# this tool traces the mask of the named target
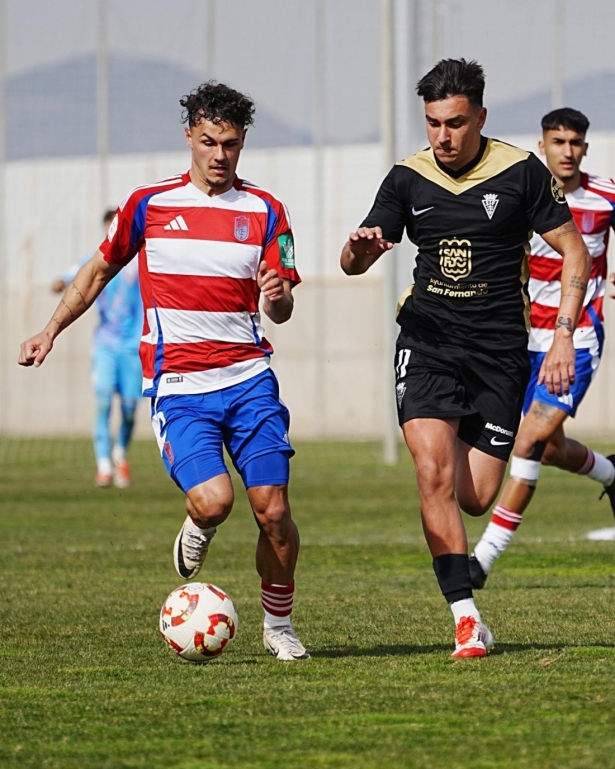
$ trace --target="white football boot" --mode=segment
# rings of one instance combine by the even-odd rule
[[[216,527],[205,529],[199,529],[188,516],[175,540],[174,551],[174,563],[177,573],[184,579],[191,579],[196,576],[205,560],[210,542],[217,531]]]
[[[485,657],[489,649],[493,647],[494,643],[493,635],[487,627],[479,620],[474,617],[469,617],[461,617],[457,625],[455,643],[455,650],[452,655],[453,658]]]
[[[310,656],[298,638],[292,626],[285,626],[274,628],[264,628],[263,635],[263,643],[266,650],[279,660],[287,661],[291,661],[303,659],[308,659]]]

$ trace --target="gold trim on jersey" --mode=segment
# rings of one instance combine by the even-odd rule
[[[414,284],[412,284],[406,288],[406,289],[400,297],[397,304],[396,309],[395,317],[397,318],[403,307],[407,298],[413,294],[414,288]]]
[[[521,284],[521,292],[524,305],[524,319],[527,332],[529,333],[531,329],[531,323],[530,318],[531,306],[526,287],[530,277],[529,263],[530,247],[530,242],[534,234],[533,230],[528,233],[527,240],[524,245],[524,254],[521,265],[521,272],[520,276]]]
[[[422,151],[397,163],[408,167],[430,181],[442,187],[453,194],[458,195],[498,175],[514,165],[527,159],[530,153],[508,144],[492,139],[488,139],[482,158],[469,172],[456,179],[440,169],[436,162],[432,148]]]

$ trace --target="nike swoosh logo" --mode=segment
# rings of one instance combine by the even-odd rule
[[[177,562],[177,566],[181,576],[185,579],[190,579],[193,575],[193,570],[188,569],[184,561],[182,548],[181,541],[181,535],[178,539],[177,552],[176,551]],[[182,528],[182,534],[183,532],[183,526]]]
[[[494,437],[492,437],[490,443],[495,446],[500,445],[506,445],[510,443],[510,441],[499,441]]]
[[[434,206],[420,210],[416,210],[413,206],[412,210],[412,214],[415,216],[418,216],[434,208]]]

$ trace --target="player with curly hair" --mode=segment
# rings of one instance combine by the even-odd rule
[[[295,267],[293,236],[286,206],[273,195],[238,177],[236,171],[248,127],[254,123],[255,104],[248,96],[211,80],[181,99],[186,139],[193,155],[189,172],[133,190],[120,206],[107,235],[94,257],[79,270],[45,329],[21,345],[20,365],[41,366],[57,336],[90,307],[106,284],[136,256],[145,315],[140,353],[143,369],[143,395],[152,399],[152,422],[167,471],[186,496],[187,517],[173,547],[175,566],[182,579],[192,579],[200,569],[217,528],[231,513],[235,495],[222,453],[225,446],[243,481],[259,530],[255,564],[261,579],[265,648],[280,661],[309,658],[291,623],[299,539],[288,501],[289,461],[294,452],[288,439],[289,413],[279,396],[278,383],[270,367],[271,346],[264,336],[258,307],[263,295],[262,310],[276,325],[288,321],[294,308],[292,288],[301,281]]]

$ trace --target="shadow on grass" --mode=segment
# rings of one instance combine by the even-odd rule
[[[545,644],[532,643],[516,644],[496,643],[495,647],[491,654],[495,655],[514,652],[519,652],[535,650],[556,651],[561,653],[567,650],[580,649],[585,648],[611,650],[615,649],[615,643],[611,642],[594,642],[592,643],[566,644],[562,645],[561,643]]]
[[[418,646],[420,645],[381,645],[367,648],[362,648],[351,646],[341,646],[318,649],[310,649],[311,656],[316,658],[371,657],[402,656],[411,656],[447,652],[451,653],[453,647],[452,643]],[[510,653],[532,651],[552,651],[563,652],[568,649],[583,648],[590,648],[610,650],[615,649],[615,643],[609,642],[600,642],[572,645],[563,645],[559,643],[530,643],[513,644],[497,643],[490,656],[495,656]]]
[[[530,590],[562,590],[562,585],[561,581],[548,584],[536,582],[535,584],[523,582],[511,582],[504,585],[491,586],[488,592],[506,592],[512,589],[525,591]],[[565,587],[569,589],[602,588],[612,587],[613,583],[613,576],[609,574],[609,578],[593,581],[585,581],[576,583],[572,581],[567,581]]]
[[[311,656],[315,658],[371,657],[400,656],[409,656],[423,654],[429,654],[446,650],[450,650],[452,644],[438,644],[421,646],[415,645],[383,645],[367,648],[362,648],[351,646],[346,646],[330,647],[322,649],[310,649]]]

